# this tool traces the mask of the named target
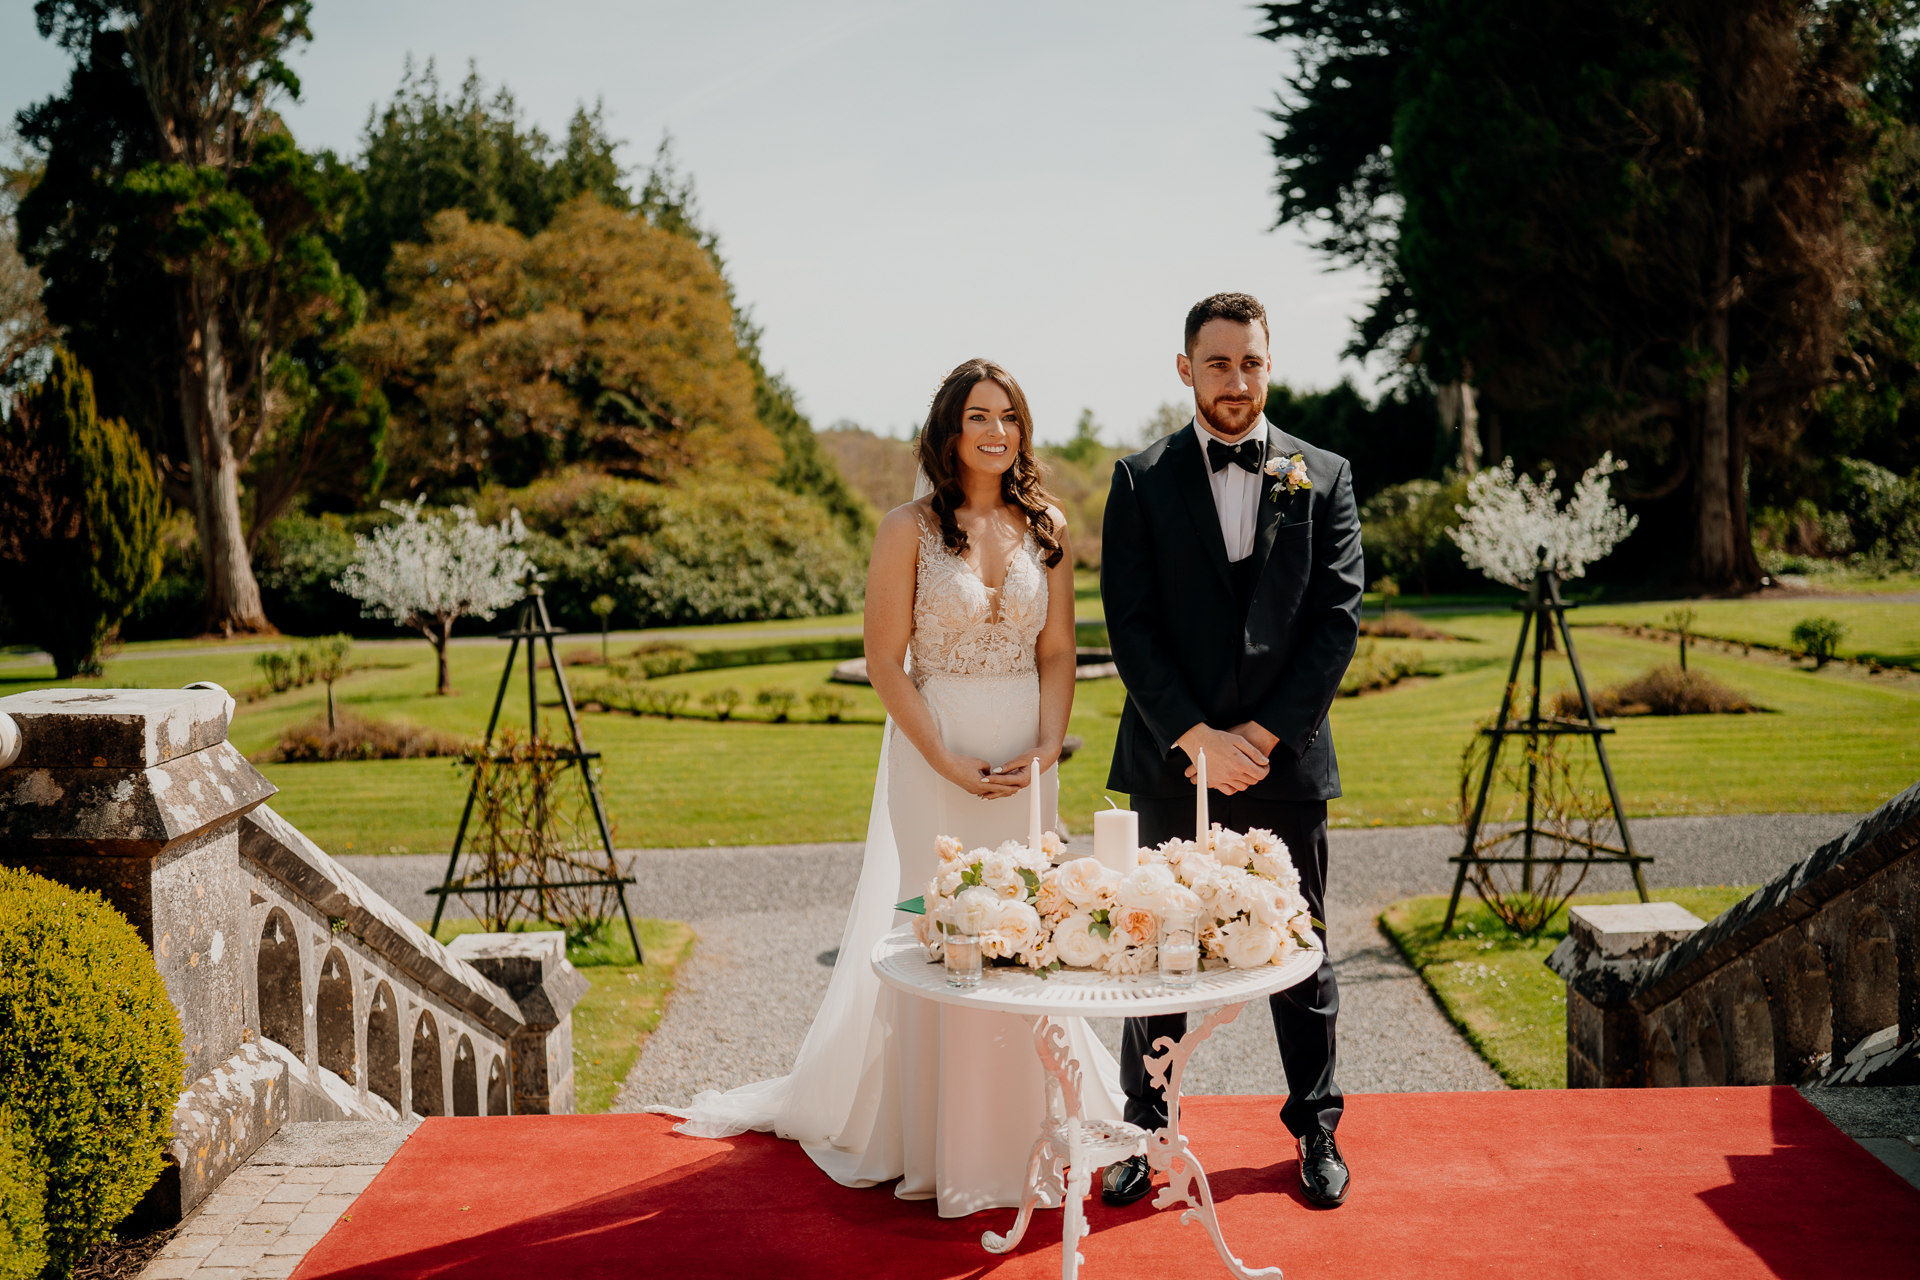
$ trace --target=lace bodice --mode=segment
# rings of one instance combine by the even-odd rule
[[[1046,620],[1049,602],[1046,570],[1039,545],[1029,531],[1010,559],[1002,587],[990,589],[964,561],[945,547],[939,528],[921,526],[910,655],[912,676],[917,686],[930,675],[1009,675],[1035,671],[1035,646]]]

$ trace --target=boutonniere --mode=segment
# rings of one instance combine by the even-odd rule
[[[1289,495],[1313,488],[1301,454],[1297,452],[1288,456],[1270,458],[1265,465],[1265,473],[1276,480],[1268,495],[1270,501],[1278,502],[1283,490]]]

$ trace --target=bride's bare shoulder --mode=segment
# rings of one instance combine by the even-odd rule
[[[891,537],[917,539],[922,531],[930,527],[937,527],[938,520],[932,509],[930,498],[920,498],[901,505],[888,512],[881,520],[878,532],[879,538],[884,539]]]
[[[880,522],[874,542],[874,555],[883,557],[893,554],[913,554],[924,529],[938,526],[928,501],[921,499],[901,505],[888,512]]]

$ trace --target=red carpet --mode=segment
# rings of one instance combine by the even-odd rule
[[[1289,1280],[1339,1277],[1701,1279],[1920,1276],[1920,1194],[1785,1088],[1370,1095],[1351,1097],[1339,1136],[1356,1178],[1349,1204],[1334,1212],[1313,1211],[1297,1196],[1294,1152],[1276,1118],[1277,1099],[1193,1098],[1186,1108],[1195,1150],[1209,1167],[1229,1245],[1249,1266],[1281,1265]],[[1040,1212],[1019,1253],[1000,1259],[979,1248],[982,1229],[1007,1230],[1012,1210],[942,1222],[928,1203],[899,1203],[886,1187],[852,1191],[832,1183],[793,1145],[758,1133],[718,1142],[674,1135],[665,1116],[429,1119],[299,1268],[296,1278],[450,1276],[474,1278],[702,1276],[1042,1278],[1060,1275],[1059,1212]],[[1203,1229],[1143,1203],[1117,1211],[1094,1196],[1082,1275],[1099,1279],[1223,1275]]]

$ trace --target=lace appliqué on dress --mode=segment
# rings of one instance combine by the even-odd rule
[[[910,646],[913,678],[917,686],[932,674],[976,676],[1021,674],[1035,671],[1034,648],[1049,610],[1046,571],[1037,542],[1029,532],[1009,561],[1006,579],[999,589],[989,588],[965,562],[946,547],[939,530],[921,525],[913,631]]]

